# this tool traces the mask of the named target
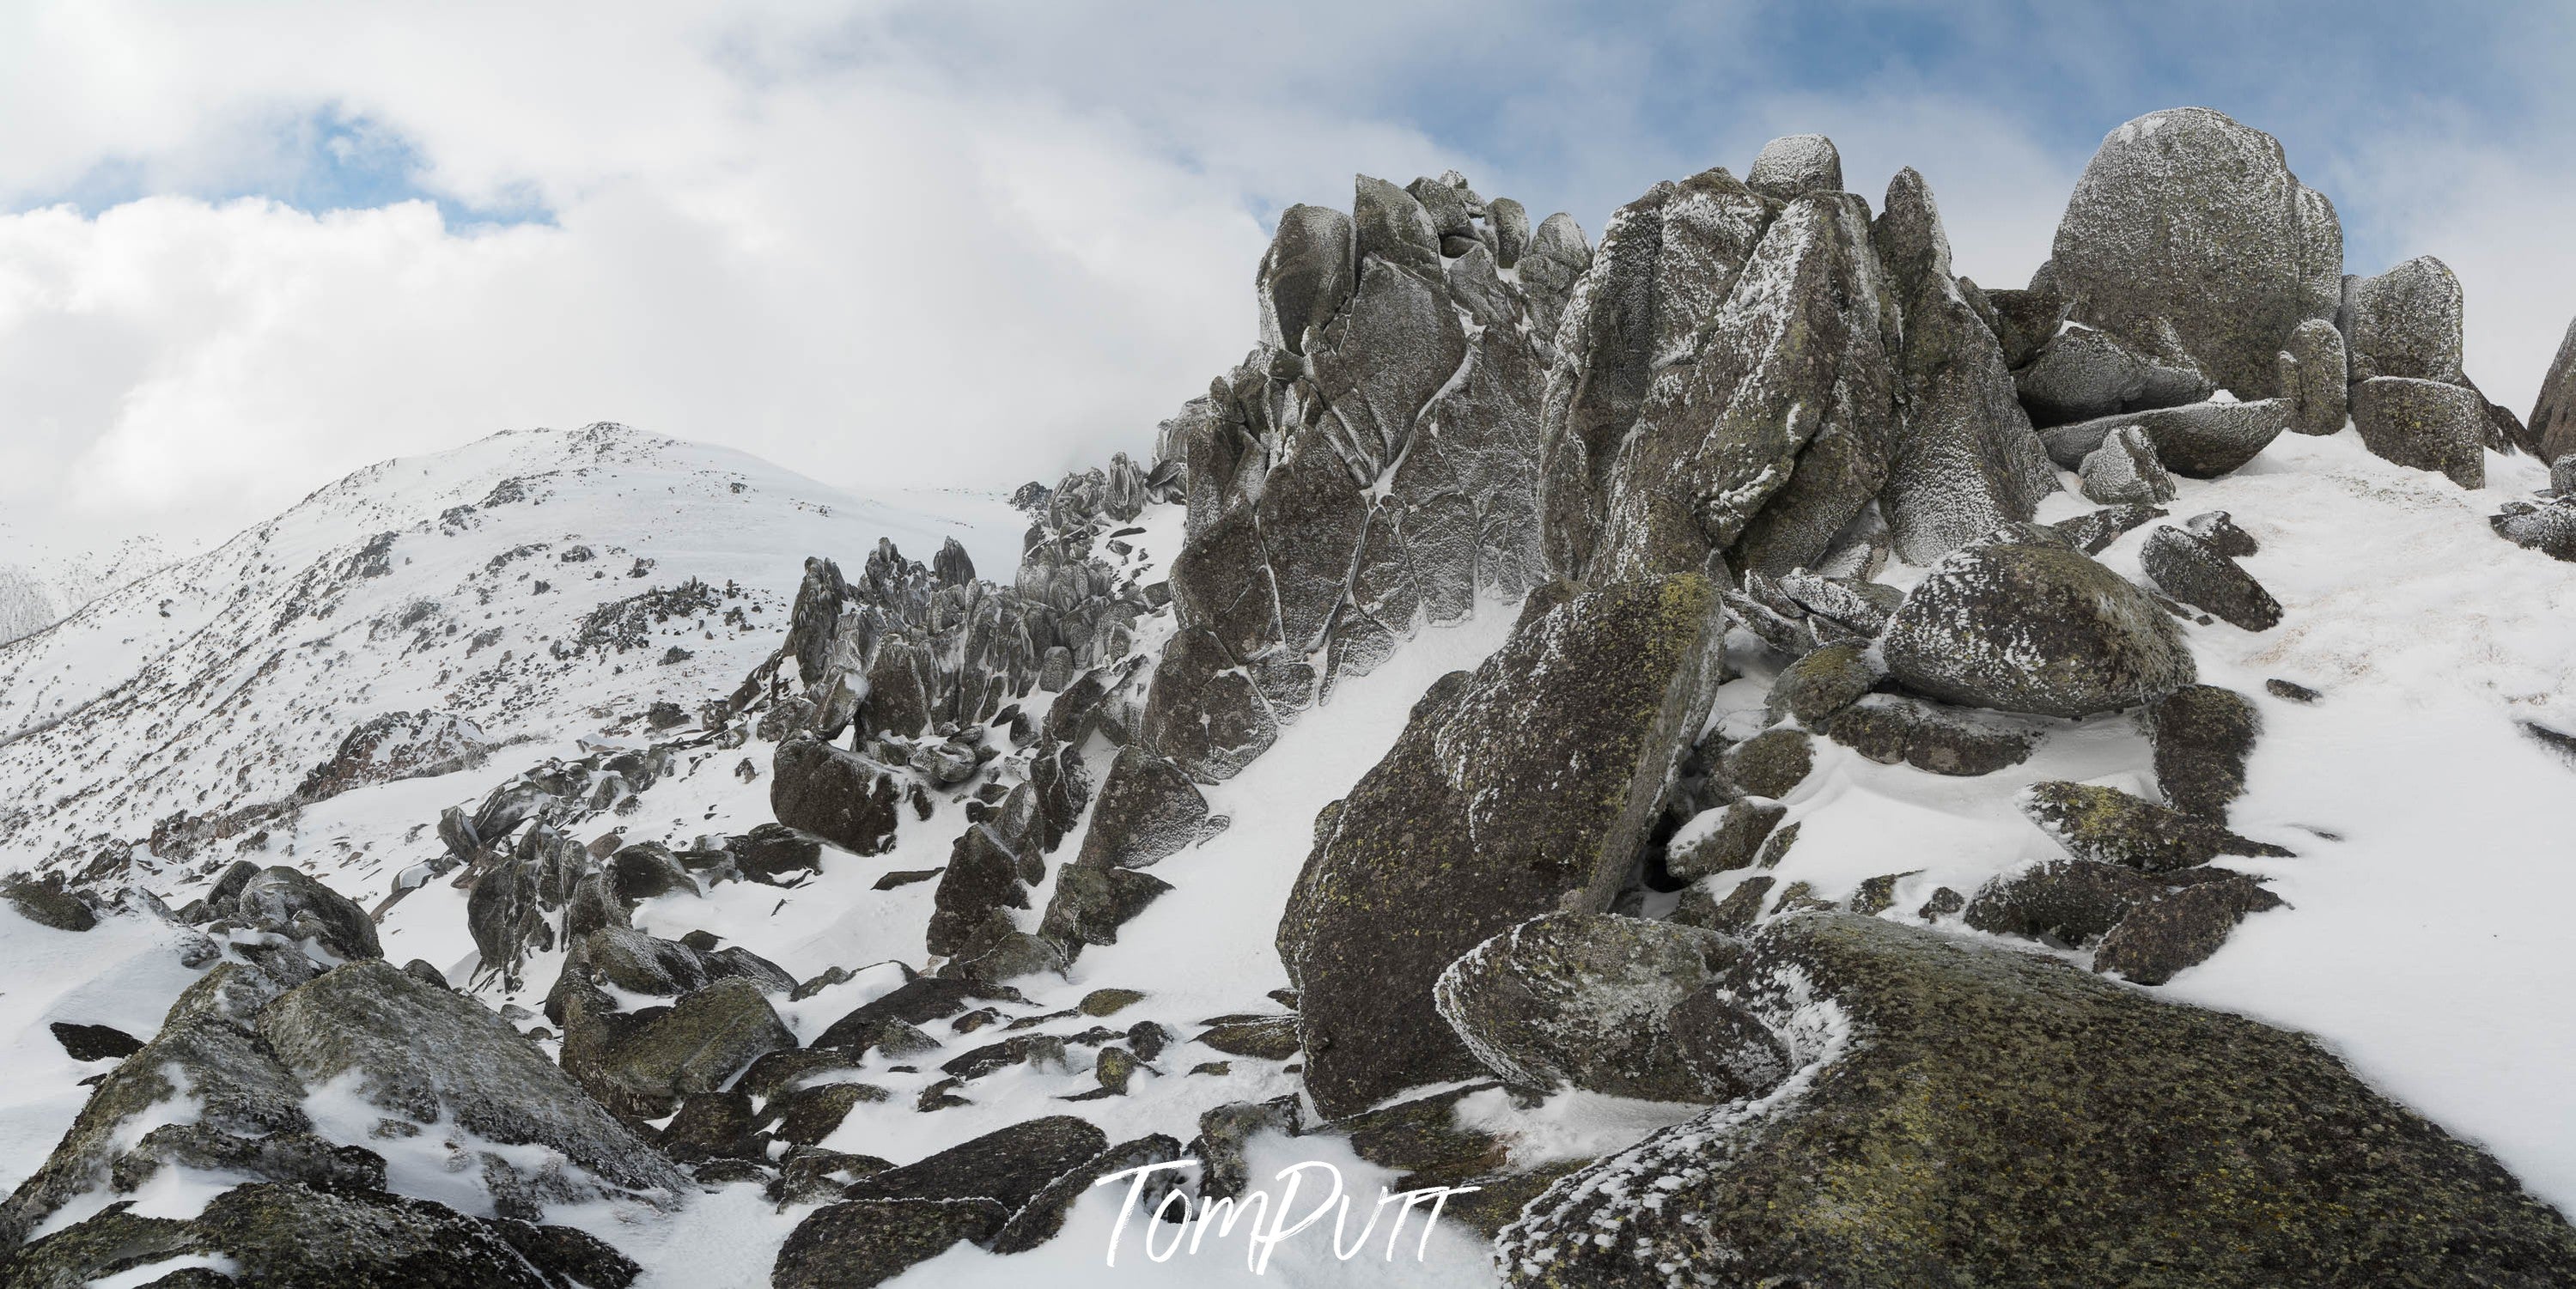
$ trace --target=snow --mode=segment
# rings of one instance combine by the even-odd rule
[[[111,1062],[73,1062],[49,1028],[54,1022],[110,1026],[146,1042],[154,1036],[169,1005],[199,974],[181,964],[182,935],[166,924],[136,916],[108,916],[87,932],[67,932],[29,922],[0,902],[0,1066],[9,1076],[0,1080],[0,1188],[14,1189],[38,1168],[85,1103],[91,1090],[78,1083],[114,1067]]]

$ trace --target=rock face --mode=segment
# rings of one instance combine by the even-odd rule
[[[2030,519],[2039,500],[2060,487],[2039,442],[2031,432],[1996,337],[1965,298],[1952,271],[1948,241],[1930,190],[1909,167],[1892,178],[1872,235],[1901,311],[1905,335],[1897,357],[1897,388],[1902,408],[1893,435],[1888,475],[1879,503],[1900,557],[1924,565],[2003,523]]]
[[[2425,256],[2403,263],[2375,277],[2344,277],[2336,323],[2346,342],[2350,381],[2357,383],[2384,377],[2417,379],[2457,385],[2462,379],[2464,296],[2457,278],[2440,259]]]
[[[1809,192],[1772,218],[1761,198],[1718,169],[1654,189],[1616,214],[1591,271],[1577,288],[1548,385],[1544,493],[1548,553],[1560,571],[1594,582],[1699,569],[1711,552],[1725,552],[1733,566],[1778,573],[1819,561],[1835,536],[1886,483],[1899,319],[1873,251],[1863,202],[1849,194]]]
[[[1513,1086],[1544,1091],[1567,1085],[1618,1096],[1664,1101],[1720,1101],[1764,1092],[1788,1073],[1788,1053],[1778,1039],[1730,1000],[1709,992],[1719,970],[1731,962],[1741,947],[1725,936],[1673,924],[1600,914],[1562,913],[1534,918],[1475,947],[1442,973],[1433,991],[1440,1012],[1481,1064]]]
[[[1889,624],[1880,646],[1892,677],[1910,689],[1947,702],[2069,718],[2145,703],[2196,677],[2194,664],[2169,616],[2140,590],[2088,558],[2058,545],[2004,543],[1963,549],[1942,560],[1910,593]]]
[[[1706,580],[1687,574],[1582,592],[1560,587],[1533,596],[1510,640],[1474,673],[1452,673],[1423,696],[1396,745],[1322,821],[1279,928],[1278,949],[1298,991],[1308,1093],[1328,1117],[1352,1112],[1408,1086],[1475,1073],[1476,1064],[1433,1007],[1432,983],[1460,954],[1512,925],[1544,912],[1606,910],[1660,805],[1666,776],[1694,736],[1717,677],[1723,615]],[[1568,745],[1587,749],[1575,762],[1561,754]]]
[[[2101,328],[2149,353],[2175,352],[2239,398],[2268,398],[2279,392],[2276,357],[2301,321],[2333,317],[2341,301],[2343,237],[2331,203],[2292,175],[2277,139],[2204,108],[2181,108],[2140,116],[2108,134],[2075,188],[2056,234],[2050,268],[2075,320]]]
[[[2384,377],[2360,382],[2350,389],[2350,420],[2373,453],[2397,464],[2441,473],[2464,488],[2484,487],[2485,401],[2475,392],[2457,385],[2416,378]]]
[[[1546,1192],[1499,1238],[1499,1260],[1511,1283],[1561,1289],[1667,1285],[1667,1267],[1721,1268],[1732,1283],[1975,1284],[2010,1289],[2135,1282],[2140,1266],[2185,1266],[2182,1282],[2211,1287],[2423,1283],[2543,1284],[2576,1275],[2576,1232],[2486,1156],[2369,1089],[2313,1042],[2229,1014],[2162,1004],[2054,961],[1976,946],[1884,920],[1829,914],[1788,917],[1765,926],[1730,977],[1758,1015],[1789,1031],[1804,1088],[1797,1096],[1723,1106],[1582,1169]],[[1851,1027],[1848,1044],[1825,1037],[1838,1024]]]
[[[2527,424],[2528,435],[2538,445],[2540,458],[2553,463],[2576,451],[2576,321],[2572,321],[2545,376]]]

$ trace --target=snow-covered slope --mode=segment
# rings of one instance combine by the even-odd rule
[[[776,644],[807,554],[866,550],[883,536],[926,554],[949,536],[1006,570],[1016,561],[1015,517],[998,499],[940,494],[919,510],[851,495],[736,453],[606,425],[503,433],[446,453],[388,461],[346,477],[215,550],[126,584],[49,629],[0,649],[0,846],[14,868],[53,858],[76,841],[143,838],[170,816],[215,817],[291,796],[357,725],[388,713],[434,711],[457,718],[488,744],[638,727],[655,702],[694,706],[727,691]]]

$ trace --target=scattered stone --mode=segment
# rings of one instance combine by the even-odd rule
[[[96,925],[96,915],[79,899],[55,886],[23,878],[12,878],[0,883],[0,899],[4,899],[23,917],[32,922],[63,931],[86,932]]]
[[[1917,916],[1925,922],[1933,922],[1959,913],[1966,906],[1966,898],[1956,891],[1947,887],[1937,887],[1918,911]]]
[[[2520,546],[2563,561],[2576,562],[2576,496],[2563,496],[2536,507],[2527,503],[2506,503],[2503,512],[2489,518],[2491,527],[2502,537]]]
[[[2172,808],[2224,823],[2228,804],[2245,793],[2246,764],[2260,729],[2259,715],[2250,701],[2231,690],[2203,684],[2180,687],[2149,708],[2148,730],[2154,749],[2154,766],[2159,789]]]
[[[1897,884],[1914,872],[1881,875],[1864,881],[1856,890],[1850,901],[1851,912],[1869,916],[1879,915],[1894,906],[1894,892]]]
[[[2266,691],[2277,697],[2305,704],[2317,702],[2323,695],[2316,690],[2279,677],[2266,680]]]
[[[858,854],[879,854],[891,846],[896,829],[899,794],[896,774],[881,765],[807,734],[798,734],[779,744],[771,777],[770,798],[773,813],[782,825],[812,834]]]
[[[1285,1062],[1298,1054],[1303,1044],[1299,1031],[1298,1016],[1246,1018],[1216,1025],[1197,1036],[1199,1043],[1230,1055]]]
[[[2054,545],[2007,543],[1962,549],[1941,561],[1915,586],[1879,644],[1892,677],[1912,690],[1947,702],[2035,714],[2071,717],[2139,705],[2196,678],[2193,660],[2171,620],[2138,588],[2082,554]]]
[[[2141,569],[2167,594],[2249,631],[2264,631],[2278,624],[2282,611],[2280,604],[2232,559],[2218,551],[2211,542],[2183,530],[2164,525],[2149,535],[2140,552]]]
[[[2198,866],[2222,854],[2255,857],[2294,857],[2293,851],[2241,837],[2210,821],[2151,803],[2111,788],[2060,781],[2043,781],[2025,789],[2018,802],[2022,812],[2075,856],[2157,873]]]
[[[1670,840],[1666,849],[1666,869],[1676,878],[1688,880],[1751,866],[1763,842],[1786,813],[1786,807],[1762,798],[1745,798],[1697,816]]]
[[[57,1022],[51,1023],[50,1031],[71,1059],[83,1063],[105,1060],[120,1060],[142,1049],[143,1042],[111,1026]]]
[[[1834,715],[1824,726],[1828,738],[1879,764],[1904,763],[1933,774],[1969,777],[1993,773],[2025,761],[2039,744],[2033,733],[1987,725],[1940,710],[1925,702],[1892,695],[1872,695]]]
[[[1726,782],[1743,795],[1775,799],[1784,798],[1809,776],[1813,763],[1812,737],[1801,730],[1778,729],[1765,732],[1734,746],[1726,752],[1719,770]]]
[[[2259,553],[2259,546],[2255,539],[2234,522],[2231,515],[2224,511],[2212,511],[2193,516],[2185,521],[2185,529],[2209,544],[2216,552],[2231,558],[2243,558]]]
[[[1770,718],[1775,721],[1792,717],[1813,728],[1869,692],[1881,678],[1866,660],[1864,646],[1854,641],[1819,647],[1782,670],[1772,686],[1767,704]]]
[[[2133,910],[2103,938],[2094,955],[2094,970],[2117,974],[2137,984],[2159,985],[2213,955],[2244,916],[2282,906],[2283,901],[2247,877],[2198,883],[2165,894]]]
[[[1007,1222],[1011,1209],[990,1199],[862,1199],[828,1205],[809,1214],[788,1237],[774,1263],[770,1283],[774,1289],[870,1289],[964,1241],[989,1241]]]
[[[1036,1119],[988,1133],[910,1164],[871,1174],[852,1183],[847,1191],[852,1199],[988,1199],[1000,1203],[1007,1214],[1020,1208],[1048,1183],[1097,1155],[1110,1144],[1100,1130],[1082,1119],[1060,1115]]]
[[[2144,431],[2136,426],[2123,426],[2109,432],[2101,446],[2086,455],[2079,464],[2083,496],[2102,505],[2151,505],[2174,499],[2178,489],[2158,459]]]
[[[2123,535],[2155,519],[2166,517],[2170,513],[2161,508],[2143,505],[2121,505],[2094,510],[2050,525],[2067,543],[2088,556],[2098,555]]]

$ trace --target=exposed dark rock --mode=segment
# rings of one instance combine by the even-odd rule
[[[2034,734],[1943,712],[1928,704],[1894,695],[1875,695],[1848,706],[1825,723],[1824,732],[1833,740],[1880,764],[1905,763],[1925,772],[1953,776],[1980,776],[2026,761],[2039,742]]]
[[[97,922],[96,916],[80,899],[56,886],[25,878],[11,878],[0,882],[0,900],[4,900],[27,920],[59,930],[78,932],[89,931]]]
[[[838,1082],[807,1086],[782,1095],[766,1108],[762,1119],[775,1124],[772,1130],[778,1140],[800,1145],[817,1145],[837,1130],[850,1111],[860,1104],[886,1101],[890,1095],[881,1087],[859,1082]]]
[[[1696,818],[1668,843],[1665,866],[1674,878],[1688,880],[1752,865],[1765,839],[1786,813],[1786,808],[1763,798],[1744,798]]]
[[[2266,690],[2274,696],[2301,703],[2314,703],[2324,696],[2318,691],[2285,679],[2274,678],[2266,680]]]
[[[964,1241],[989,1241],[1008,1220],[1010,1209],[989,1199],[906,1199],[858,1199],[820,1207],[801,1221],[785,1242],[774,1264],[770,1281],[774,1289],[870,1289]]]
[[[1233,1102],[1204,1111],[1199,1118],[1199,1136],[1190,1143],[1190,1151],[1202,1161],[1200,1192],[1203,1199],[1240,1196],[1252,1179],[1244,1148],[1255,1137],[1268,1131],[1294,1137],[1302,1131],[1302,1114],[1297,1100],[1292,1094],[1263,1102]]]
[[[2165,894],[2170,888],[2155,877],[2121,865],[2086,859],[2053,860],[1987,882],[1965,906],[1963,920],[1977,930],[2042,939],[2080,948],[2099,939],[2136,908]]]
[[[2250,701],[2228,689],[2203,685],[2181,686],[2149,708],[2148,731],[2154,746],[2154,764],[2158,785],[2169,804],[2177,810],[2225,822],[2227,805],[2245,792],[2245,767],[2260,729],[2259,715]]]
[[[1092,823],[1076,862],[1085,865],[1142,868],[1157,862],[1199,839],[1209,814],[1205,800],[1191,779],[1174,765],[1137,747],[1122,748],[1102,784]]]
[[[2276,358],[2300,321],[2333,316],[2341,295],[2342,235],[2332,205],[2289,172],[2278,140],[2202,107],[2152,113],[2114,129],[2104,140],[2076,186],[2056,234],[2048,271],[2070,300],[2072,316],[2155,353],[2177,349],[2217,385],[2244,398],[2267,398],[2277,392]],[[2166,465],[2192,474],[2169,455]]]
[[[1164,1134],[1152,1134],[1107,1148],[1089,1160],[1047,1184],[1020,1206],[988,1245],[995,1254],[1013,1254],[1033,1249],[1056,1237],[1073,1205],[1105,1176],[1153,1164],[1174,1161],[1183,1157],[1182,1143]],[[1140,1197],[1140,1208],[1150,1213],[1170,1184],[1158,1193],[1149,1176],[1145,1194]]]
[[[2192,516],[2184,522],[2186,530],[2206,542],[2220,554],[2233,558],[2243,558],[2259,553],[2259,545],[2254,538],[2235,523],[2229,513],[2224,511],[2212,511]]]
[[[2234,928],[2246,915],[2280,907],[2283,901],[2248,878],[2196,883],[2170,892],[2135,909],[2105,936],[2094,954],[2095,970],[2118,974],[2137,984],[2158,985],[2214,954]]]
[[[1031,1120],[980,1136],[908,1165],[874,1173],[853,1183],[847,1190],[852,1199],[990,1199],[1002,1205],[1006,1215],[1021,1208],[1047,1184],[1098,1155],[1109,1143],[1100,1130],[1082,1119],[1060,1115]]]
[[[115,1027],[62,1022],[52,1022],[49,1030],[73,1061],[85,1062],[122,1059],[141,1049],[145,1044]]]
[[[2491,517],[2489,522],[2498,535],[2518,545],[2564,561],[2576,561],[2576,496],[2561,496],[2543,504],[2507,503],[2503,512]]]
[[[2169,512],[2157,507],[2141,505],[2108,506],[2049,525],[2077,550],[2088,556],[2097,555],[2127,533],[2155,519],[2166,517]]]
[[[952,845],[950,859],[939,880],[927,932],[927,952],[941,956],[971,955],[991,946],[982,933],[999,909],[1028,907],[1027,892],[1020,873],[1020,860],[988,824],[970,826]]]
[[[656,1143],[673,1159],[686,1163],[700,1163],[713,1158],[764,1159],[765,1147],[756,1137],[758,1120],[748,1091],[703,1091],[686,1097],[669,1123],[662,1128]]]
[[[1704,714],[1717,678],[1722,626],[1714,593],[1704,578],[1685,575],[1572,594],[1562,590],[1533,597],[1510,639],[1475,672],[1445,676],[1416,705],[1405,734],[1332,814],[1291,895],[1277,940],[1301,1001],[1307,1089],[1327,1115],[1359,1108],[1395,1091],[1474,1067],[1431,1004],[1431,983],[1459,954],[1511,925],[1548,910],[1606,908],[1642,844],[1670,772]],[[1561,748],[1587,748],[1584,759],[1569,767]]]
[[[295,939],[310,939],[342,961],[381,958],[382,952],[372,919],[357,904],[299,870],[281,865],[263,870],[242,886],[237,902],[238,916],[244,921]]]
[[[114,1271],[138,1268],[190,1254],[220,1257],[228,1266],[224,1276],[199,1281],[165,1277],[153,1283],[195,1289],[239,1284],[281,1289],[551,1289],[551,1281],[492,1224],[476,1221],[436,1203],[387,1195],[327,1194],[295,1185],[258,1182],[228,1190],[209,1201],[200,1215],[185,1222],[134,1217],[119,1208],[32,1246],[13,1270],[11,1284],[75,1286]],[[609,1278],[591,1283],[620,1286],[629,1282]]]
[[[785,823],[764,823],[730,839],[726,847],[738,870],[748,879],[772,885],[785,884],[797,874],[822,871],[821,841]],[[890,824],[893,814],[889,798],[886,817]]]
[[[2153,446],[2157,460],[2171,473],[2199,479],[2217,478],[2246,464],[2289,427],[2293,410],[2288,399],[2266,399],[2249,402],[2206,402],[2106,417],[2045,428],[2038,433],[2051,459],[2064,468],[2076,469],[2117,430],[2133,426],[2142,431]]]
[[[1776,879],[1766,875],[1754,875],[1743,879],[1721,899],[1712,898],[1705,885],[1696,885],[1686,890],[1673,915],[1675,922],[1730,934],[1740,933],[1754,924]]]
[[[2526,426],[2528,439],[2537,445],[2539,459],[2554,463],[2576,451],[2576,321],[2572,321],[2544,378]]]
[[[1813,763],[1812,739],[1805,731],[1780,729],[1767,731],[1729,749],[1724,756],[1720,772],[1726,783],[1741,794],[1774,799],[1785,797],[1807,778]]]
[[[1784,668],[1773,684],[1768,700],[1769,714],[1774,720],[1791,717],[1814,728],[1870,691],[1881,677],[1867,662],[1862,644],[1853,641],[1820,647]]]
[[[2196,678],[2194,662],[2168,616],[2139,589],[2082,554],[2053,545],[2008,543],[1964,549],[1942,560],[1910,593],[1880,642],[1891,676],[1912,690],[1949,702],[2036,714],[2072,717],[2141,704]]]
[[[1231,1018],[1212,1026],[1197,1036],[1197,1042],[1229,1055],[1276,1061],[1292,1059],[1301,1049],[1301,1041],[1297,1017],[1292,1016]]]
[[[863,757],[801,733],[778,745],[770,789],[771,810],[781,824],[806,832],[860,854],[879,854],[892,844],[898,818],[899,790],[894,772]]]
[[[2484,487],[2485,402],[2478,394],[2457,385],[2422,379],[2383,377],[2359,382],[2350,390],[2350,416],[2365,444],[2374,454],[2397,464],[2441,473],[2465,489]]]
[[[1164,654],[1147,699],[1140,738],[1145,747],[1171,760],[1196,780],[1215,783],[1233,776],[1276,741],[1279,726],[1268,706],[1209,631],[1186,628],[1176,634]]]
[[[1734,940],[1677,924],[1598,914],[1549,914],[1521,924],[1477,946],[1444,971],[1434,990],[1439,1010],[1481,1064],[1513,1087],[1548,1091],[1564,1084],[1613,1095],[1664,1101],[1721,1101],[1764,1091],[1789,1073],[1788,1053],[1775,1036],[1709,986],[1740,949]]]
[[[1766,1020],[1815,995],[1835,1000],[1853,1035],[1801,1095],[1754,1107],[1726,1106],[1600,1161],[1557,1185],[1500,1237],[1499,1260],[1514,1285],[1599,1288],[1666,1285],[1670,1267],[1722,1267],[1735,1283],[1973,1284],[2012,1289],[2135,1282],[2142,1266],[2181,1266],[2178,1283],[2229,1287],[2422,1283],[2539,1284],[2576,1275],[2576,1232],[2488,1157],[2370,1089],[2314,1042],[2228,1013],[2166,1005],[2048,959],[1976,946],[1892,921],[1831,914],[1780,919],[1757,935],[1729,981]]]
[[[2159,806],[2111,788],[2060,781],[2042,781],[2025,790],[2019,802],[2022,812],[2075,856],[2156,873],[2198,866],[2222,854],[2261,857],[2292,857],[2292,851],[2241,837],[2206,819]]]
[[[2212,543],[2184,530],[2164,525],[2148,536],[2140,551],[2141,568],[2164,592],[2248,631],[2264,631],[2278,624],[2282,611],[2280,604],[2232,559],[2218,551]]]
[[[798,1045],[756,983],[739,977],[717,981],[680,999],[667,1013],[630,1018],[614,1012],[605,995],[592,991],[576,994],[568,1003],[562,1066],[612,1111],[641,1118],[657,1118],[672,1111],[687,1094],[720,1088],[765,1053]]]
[[[996,1000],[1025,1001],[1013,989],[968,979],[922,976],[850,1012],[824,1030],[811,1045],[816,1048],[853,1048],[873,1042],[884,1022],[893,1020],[916,1026],[950,1018],[966,1011],[971,1001]]]

